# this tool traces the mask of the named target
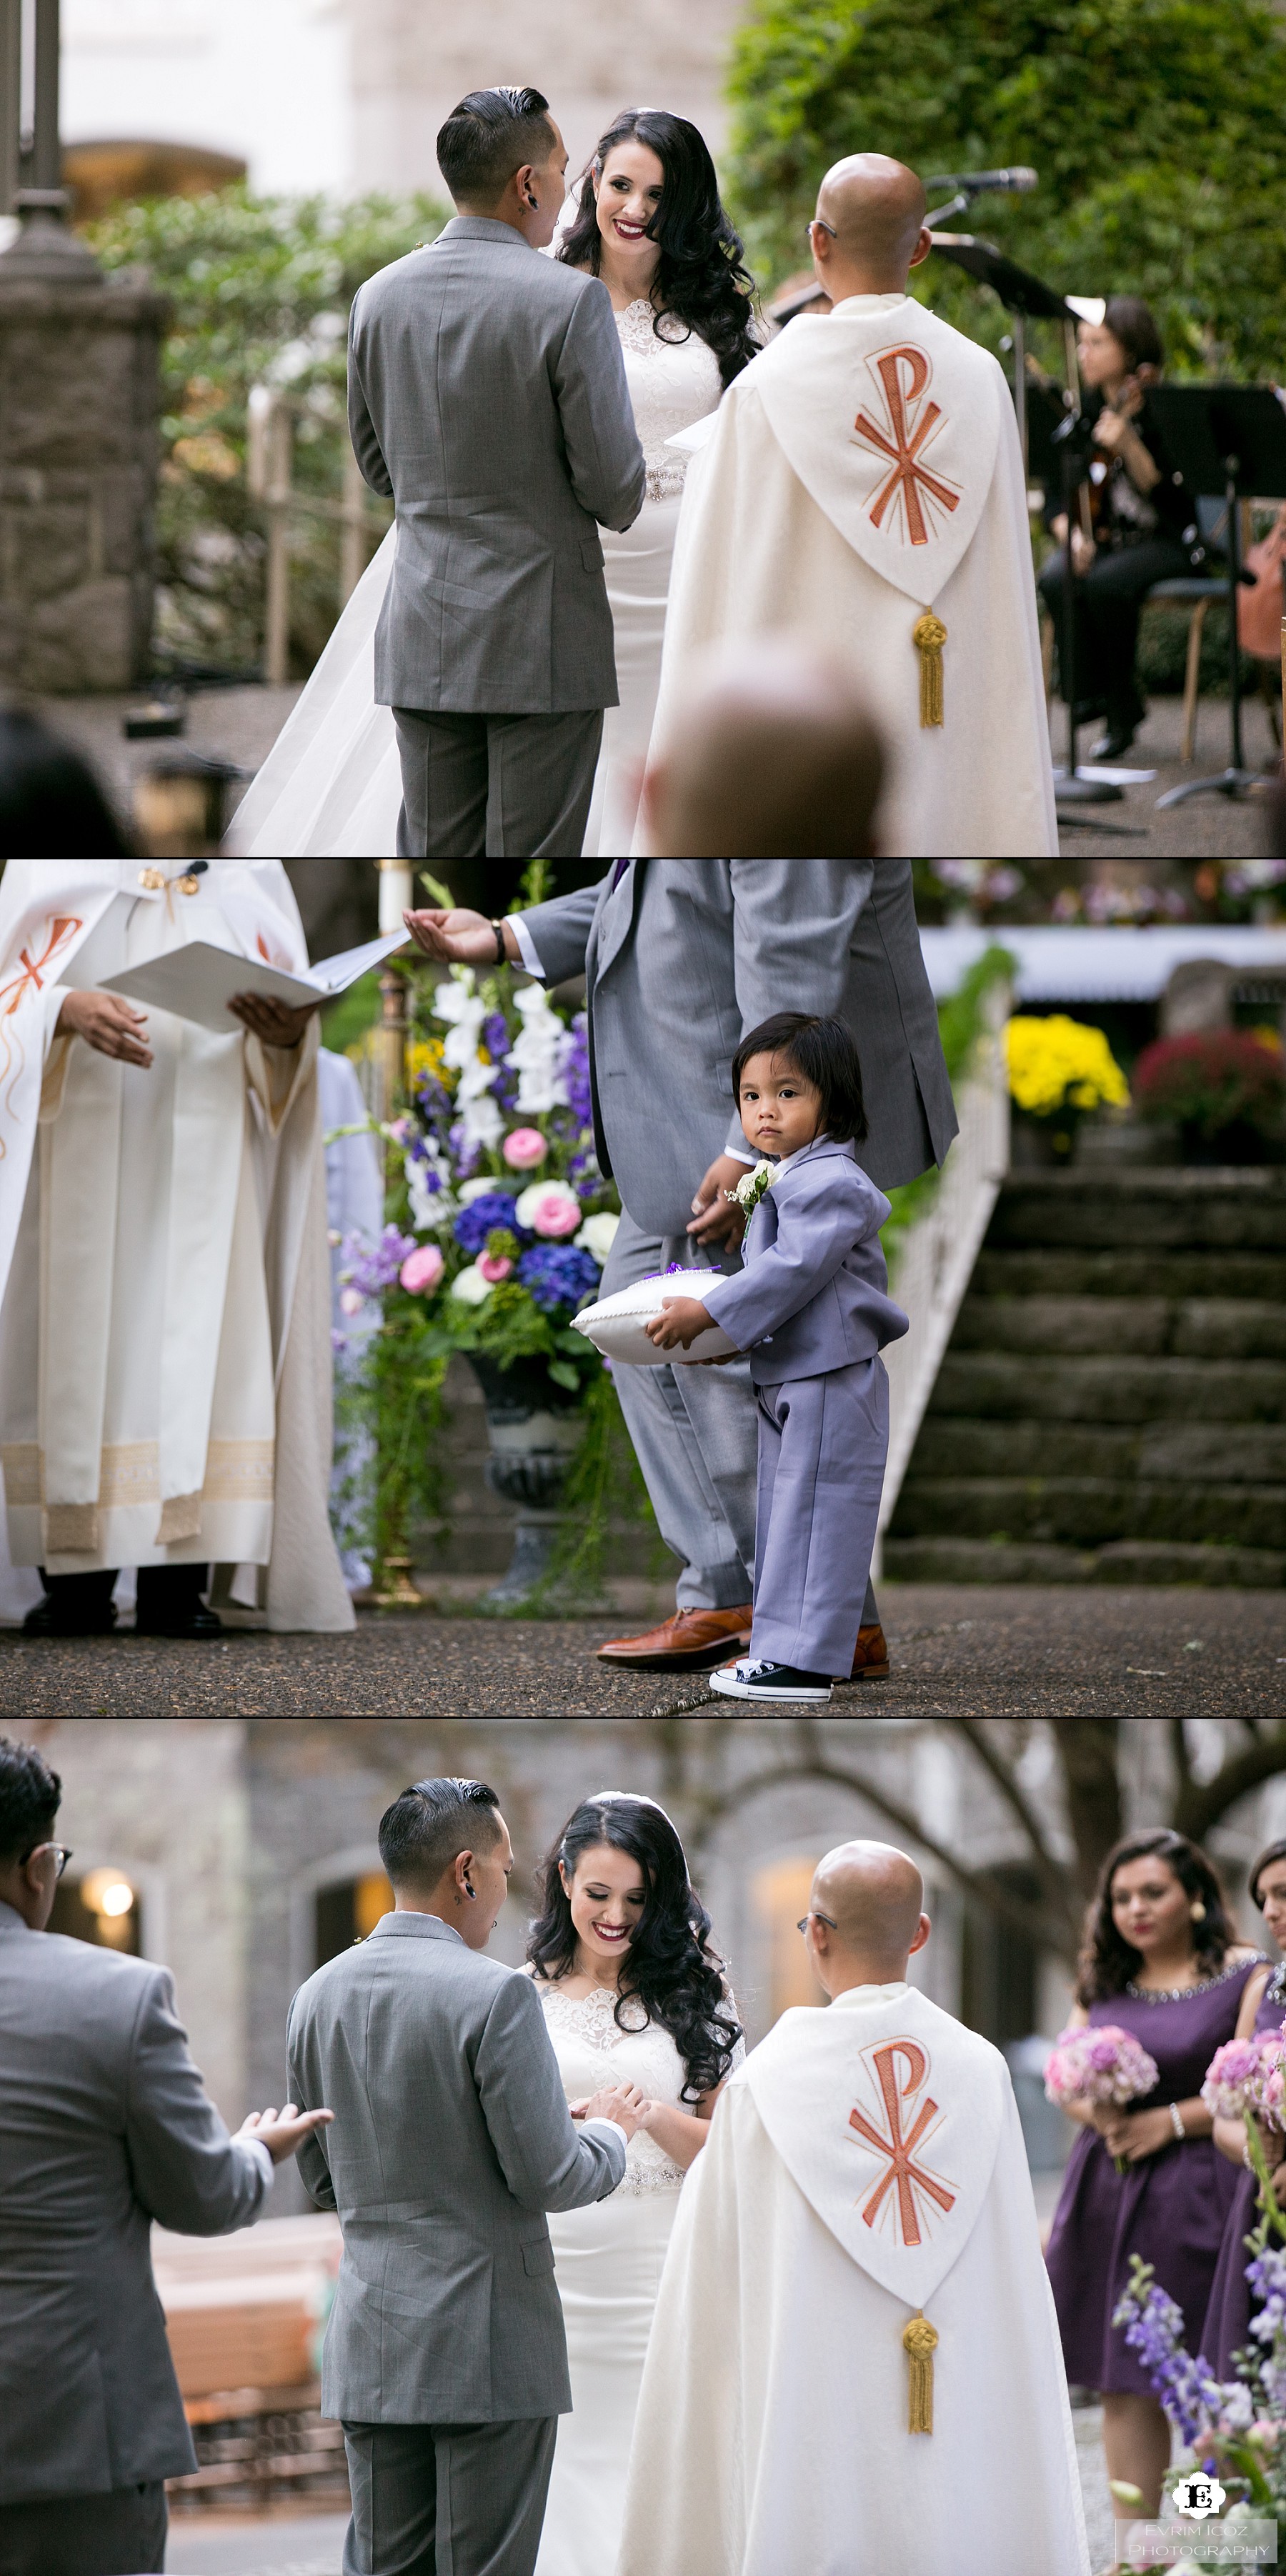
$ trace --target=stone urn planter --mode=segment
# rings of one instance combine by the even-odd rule
[[[1048,1117],[1041,1117],[1015,1109],[1011,1120],[1011,1167],[1016,1170],[1061,1169],[1070,1167],[1076,1161],[1081,1115],[1077,1110],[1061,1110]]]
[[[490,1450],[485,1477],[494,1491],[520,1506],[511,1561],[503,1577],[481,1597],[480,1608],[502,1610],[518,1606],[546,1579],[567,1514],[561,1509],[568,1466],[583,1434],[583,1419],[579,1398],[551,1381],[542,1360],[520,1360],[503,1369],[484,1355],[469,1353],[468,1360],[483,1394]]]

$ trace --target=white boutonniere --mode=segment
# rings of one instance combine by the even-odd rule
[[[724,1197],[741,1208],[748,1219],[772,1184],[775,1176],[773,1164],[766,1160],[762,1160],[747,1172],[735,1189],[723,1192]]]

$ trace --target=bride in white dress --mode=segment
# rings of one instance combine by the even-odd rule
[[[619,2545],[628,2457],[648,2336],[684,2172],[700,2151],[721,2083],[744,2054],[735,2007],[709,1939],[709,1919],[691,1887],[680,1839],[664,1811],[648,1799],[605,1792],[576,1809],[546,1867],[543,1910],[532,1928],[528,1954],[572,2111],[607,2084],[624,2088],[641,2127],[628,2146],[625,2178],[614,2194],[584,2210],[548,2217],[567,2338],[574,2411],[561,2417],[536,2576],[612,2576]]]
[[[629,856],[656,698],[671,563],[687,456],[667,442],[716,409],[724,388],[755,354],[758,340],[740,242],[721,204],[713,162],[696,126],[667,112],[628,110],[601,139],[553,255],[603,277],[611,297],[648,477],[640,518],[624,536],[602,531],[620,701],[607,715],[583,854]],[[391,528],[355,591],[298,702],[235,816],[227,846],[243,856],[394,855],[402,788],[392,713],[374,700],[374,632],[392,568],[397,531]]]

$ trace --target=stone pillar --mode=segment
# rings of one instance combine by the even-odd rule
[[[169,307],[142,270],[104,276],[89,262],[66,261],[70,275],[25,273],[14,255],[0,262],[0,686],[64,694],[129,688],[147,669],[151,636],[160,338]]]

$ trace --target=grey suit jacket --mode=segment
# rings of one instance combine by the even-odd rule
[[[150,2265],[150,2222],[184,2233],[210,2236],[246,2225],[258,2212],[268,2184],[261,2154],[229,2136],[190,2057],[167,1970],[65,1937],[31,1932],[11,1908],[0,1906],[0,2504],[94,2493],[187,2473],[196,2466]]]
[[[852,1031],[860,1052],[870,1133],[862,1149],[863,1166],[882,1188],[909,1180],[945,1155],[958,1126],[915,918],[909,861],[645,860],[632,861],[613,892],[610,877],[527,911],[524,920],[550,983],[584,971],[587,978],[596,1146],[601,1167],[615,1176],[629,1214],[645,1231],[663,1236],[683,1233],[696,1183],[725,1146],[747,1151],[731,1091],[731,1060],[743,1033],[782,1008],[839,1016]]]
[[[452,712],[545,713],[592,709],[617,704],[612,628],[597,524],[624,531],[639,514],[646,481],[610,299],[603,283],[532,251],[513,227],[487,219],[456,216],[433,243],[382,270],[361,288],[352,305],[349,352],[349,422],[355,454],[368,484],[396,501],[396,559],[375,635],[376,702]]]
[[[700,1287],[701,1302],[750,1358],[752,1381],[771,1384],[821,1374],[867,1359],[908,1330],[908,1318],[887,1294],[887,1269],[879,1233],[890,1212],[889,1203],[858,1164],[854,1145],[823,1138],[790,1161],[754,1210],[744,1239],[742,1271]]]
[[[549,2416],[571,2410],[564,2332],[545,2211],[581,2207],[611,2193],[625,2172],[624,2141],[606,2126],[578,2132],[571,2119],[532,1980],[469,1948],[436,1917],[407,1912],[385,1916],[370,1937],[317,1971],[293,1999],[289,2028],[291,2090],[304,2108],[328,2103],[336,2121],[300,2149],[299,2165],[314,2199],[341,2217],[343,2257],[323,2352],[323,2413],[361,2423],[485,2422]]]

